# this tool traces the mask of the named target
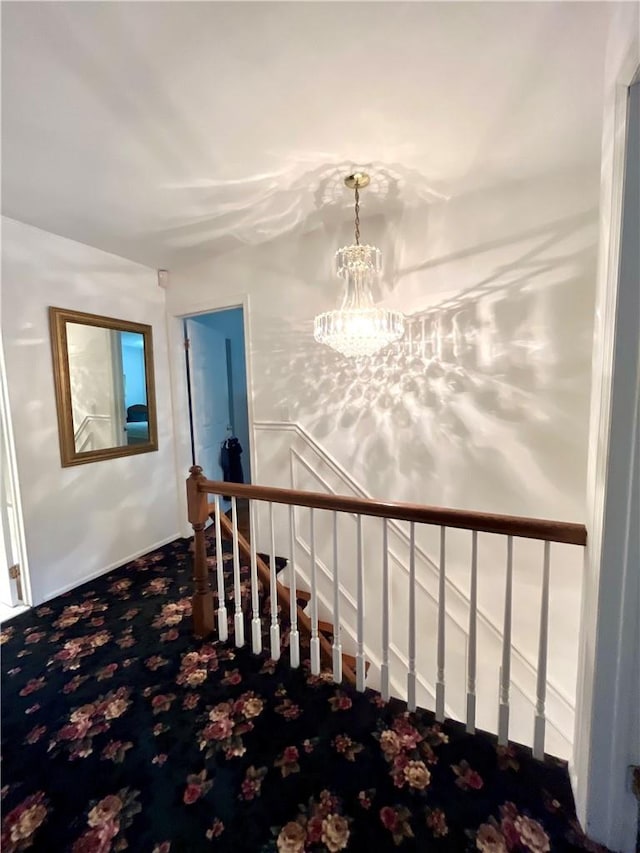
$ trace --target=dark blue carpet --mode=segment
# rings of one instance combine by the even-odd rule
[[[467,735],[457,723],[438,726],[428,712],[407,715],[401,702],[382,703],[378,695],[332,684],[330,678],[289,670],[286,650],[279,664],[228,644],[195,641],[191,635],[189,570],[186,543],[179,541],[12,620],[2,630],[2,850],[98,852],[126,850],[151,853],[215,851],[370,851],[549,851],[592,850],[576,823],[565,765],[535,763],[524,749],[498,749],[489,737]],[[249,595],[245,569],[242,596]]]

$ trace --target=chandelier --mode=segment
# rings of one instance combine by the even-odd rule
[[[369,175],[363,172],[355,172],[345,178],[344,184],[355,191],[355,243],[340,249],[336,252],[336,274],[345,281],[344,297],[339,309],[316,315],[314,322],[314,337],[316,341],[327,345],[348,357],[371,356],[402,338],[404,331],[404,318],[401,312],[376,307],[373,300],[372,284],[382,269],[382,258],[380,250],[373,246],[360,244],[359,202],[359,190],[370,183]]]

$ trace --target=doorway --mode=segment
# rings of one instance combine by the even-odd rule
[[[251,478],[247,368],[246,361],[243,307],[233,307],[185,318],[183,324],[185,346],[192,463],[201,466],[207,479],[251,483]],[[239,525],[244,530],[245,502],[238,501]],[[222,500],[222,511],[229,512],[231,500]]]

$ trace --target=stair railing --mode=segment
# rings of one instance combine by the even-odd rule
[[[240,551],[250,563],[252,650],[257,653],[263,648],[258,595],[258,578],[271,591],[270,656],[277,660],[282,653],[278,609],[279,600],[290,609],[289,657],[292,668],[300,665],[300,628],[310,639],[311,673],[320,674],[322,657],[332,664],[334,681],[355,681],[356,690],[365,690],[367,665],[364,641],[365,612],[362,516],[383,518],[382,554],[381,635],[382,646],[381,693],[384,700],[390,699],[389,668],[390,614],[388,605],[390,588],[387,524],[389,520],[408,522],[410,543],[409,561],[407,701],[408,710],[416,710],[416,667],[415,524],[437,525],[440,529],[436,657],[435,716],[441,722],[445,716],[446,528],[470,530],[472,535],[469,622],[466,675],[466,729],[473,734],[476,716],[478,532],[506,536],[506,576],[497,732],[499,744],[507,745],[509,733],[509,713],[513,577],[513,539],[518,537],[544,541],[539,627],[536,696],[533,742],[534,757],[544,757],[551,542],[585,547],[587,539],[586,527],[580,524],[334,495],[330,494],[206,480],[200,466],[192,466],[187,482],[188,516],[194,531],[194,575],[193,620],[195,636],[206,637],[215,631],[214,604],[207,566],[205,528],[209,517],[215,518],[216,554],[222,554],[222,529],[232,540],[235,645],[241,648],[245,643],[240,583]],[[310,617],[297,606],[296,573],[293,533],[290,542],[290,585],[288,590],[277,581],[273,512],[273,504],[289,505],[291,532],[295,506],[310,509]],[[337,543],[337,513],[355,514],[357,520],[356,559],[357,644],[355,676],[342,659],[339,613],[339,551]],[[319,631],[314,514],[315,509],[333,512],[333,581],[335,620],[332,646]],[[268,566],[256,553],[255,506],[260,502],[268,503],[271,536]],[[228,631],[222,560],[217,560],[218,612],[218,638],[225,641]],[[236,499],[249,499],[251,535],[249,543],[238,532]],[[231,496],[231,523],[220,511],[220,495]]]

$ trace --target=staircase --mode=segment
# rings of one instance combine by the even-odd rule
[[[340,464],[298,423],[264,421],[255,423],[257,456],[263,461],[259,477],[286,489],[319,491],[329,495],[348,495],[370,500],[370,496]],[[446,713],[454,719],[466,718],[466,665],[468,657],[470,609],[467,553],[462,553],[459,568],[449,561],[446,582],[445,632],[448,639],[445,664],[449,679]],[[477,606],[476,646],[483,651],[478,660],[477,682],[483,685],[478,694],[478,723],[490,730],[495,714],[504,637],[502,619]],[[416,607],[421,616],[421,649],[433,648],[437,642],[439,582],[439,561],[431,556],[439,547],[436,537],[426,538],[415,543],[415,585]],[[526,743],[534,718],[537,699],[536,648],[523,650],[512,641],[510,667],[512,722],[515,739]],[[553,677],[547,678],[546,711],[549,750],[564,759],[570,757],[574,725],[575,696]],[[410,544],[407,526],[391,519],[388,523],[388,545],[392,579],[390,597],[399,611],[408,611]],[[316,520],[316,553],[319,612],[323,619],[332,622],[332,573],[331,532],[328,523]],[[389,647],[392,695],[407,698],[404,678],[408,665],[406,626],[401,619],[392,625]],[[357,605],[354,572],[344,572],[341,581],[342,643],[351,654],[356,648]],[[307,517],[296,509],[294,539],[298,584],[310,589],[310,548]],[[434,656],[423,655],[417,681],[418,703],[423,707],[434,707],[437,676]],[[355,515],[343,519],[340,534],[342,562],[354,567],[356,560],[354,541]],[[369,576],[373,575],[371,587],[379,587],[381,575],[380,555],[375,532],[365,542],[365,563]],[[379,690],[382,661],[377,634],[364,644],[372,668],[366,683]],[[288,532],[280,532],[276,524],[276,544],[289,554]],[[258,524],[259,536],[268,538],[267,524]],[[522,558],[522,548],[530,548],[530,542],[519,543]],[[288,583],[285,571],[279,576],[284,584]],[[533,556],[534,565],[539,566],[538,556]],[[574,555],[562,555],[566,561]],[[532,592],[539,597],[539,587]]]
[[[246,608],[249,612],[252,651],[261,652],[265,615],[259,598],[268,588],[270,604],[267,616],[270,656],[277,661],[287,644],[291,668],[301,666],[301,646],[308,644],[312,675],[319,676],[322,666],[331,667],[335,683],[355,681],[356,690],[379,689],[385,702],[393,696],[405,699],[409,710],[434,706],[437,721],[450,718],[463,720],[470,734],[478,727],[497,733],[499,745],[514,741],[532,745],[534,756],[541,759],[556,733],[546,717],[549,645],[549,587],[552,542],[582,547],[587,541],[583,525],[395,503],[305,491],[207,481],[196,466],[187,482],[189,519],[194,529],[195,589],[192,603],[196,636],[208,636],[218,628],[218,639],[227,640],[229,623],[233,624],[235,646],[245,645]],[[514,654],[511,633],[515,617],[512,589],[514,570],[513,540],[521,537],[542,542],[543,562],[541,574],[537,665],[535,671],[535,714],[529,725],[515,716],[520,696],[512,677]],[[506,573],[499,678],[491,679],[500,690],[489,725],[485,722],[482,695],[491,687],[479,639],[481,618],[478,607],[478,537],[485,534],[500,535],[506,543]],[[472,544],[468,614],[468,641],[465,647],[451,641],[448,606],[447,533],[469,530]],[[433,619],[427,619],[418,594],[416,528],[439,530],[440,551]],[[232,542],[234,614],[227,614],[222,561],[217,566],[218,609],[215,615],[207,564],[205,526],[213,512],[217,554],[221,552],[223,530]],[[267,561],[257,553],[254,535],[250,542],[238,532],[237,500],[251,500],[250,525],[253,531],[260,509],[269,527],[259,535],[269,540]],[[392,561],[389,530],[397,520],[408,525],[408,572],[405,580]],[[367,533],[373,523],[382,525],[381,572],[378,576],[366,549],[377,541]],[[276,507],[288,513],[289,551],[276,549]],[[355,516],[356,542],[354,559],[345,557],[340,523],[350,525]],[[407,643],[403,673],[392,653],[394,630],[399,628]],[[278,577],[276,552],[294,555],[286,571],[288,586]],[[308,551],[298,526],[305,512],[309,520],[308,563],[299,558]],[[219,495],[232,495],[232,521],[221,513]],[[407,595],[406,605],[395,613],[398,577]],[[349,594],[355,603],[355,630],[344,615]],[[429,670],[425,668],[425,657],[437,663],[429,691]],[[320,555],[329,547],[333,554],[330,571]],[[241,583],[241,559],[249,568],[249,582]],[[456,691],[464,690],[463,710],[455,709]],[[322,531],[319,518],[332,522],[332,532]],[[348,589],[348,571],[355,580],[353,594]],[[457,670],[450,663],[457,655],[461,663]],[[434,641],[425,643],[430,631]],[[216,496],[211,505],[208,494]]]
[[[296,621],[307,637],[311,637],[312,633],[311,621],[306,609],[311,598],[310,591],[298,588],[293,599],[290,589],[276,577],[275,588],[278,607],[285,613],[290,613],[293,606],[296,613]],[[321,658],[324,664],[332,666],[333,660],[334,627],[328,621],[318,621],[318,635]],[[264,590],[271,589],[273,575],[270,566],[266,561],[264,555],[257,553],[254,545],[255,563],[258,578]],[[355,667],[355,656],[345,653],[342,656],[342,678],[349,684],[356,684]],[[252,560],[252,547],[248,537],[243,536],[238,529],[237,536],[238,551],[245,564]],[[221,540],[233,542],[234,538],[233,522],[224,514],[219,513]],[[208,511],[209,516],[215,523],[216,509],[215,504],[210,504]],[[272,650],[272,658],[277,659],[280,655],[280,648]],[[226,617],[221,615],[222,620]]]

